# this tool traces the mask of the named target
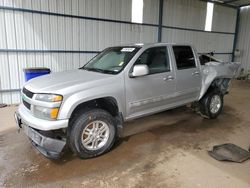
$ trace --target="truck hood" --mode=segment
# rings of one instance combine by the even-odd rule
[[[102,84],[103,82],[108,83],[107,80],[111,79],[112,78],[116,75],[112,75],[95,72],[79,69],[77,70],[65,71],[51,74],[35,78],[27,82],[24,86],[27,89],[35,93],[46,93],[65,94],[92,87]]]

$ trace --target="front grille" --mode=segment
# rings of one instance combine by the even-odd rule
[[[25,88],[24,87],[22,91],[27,97],[32,98],[34,94],[34,93],[30,91]]]
[[[29,109],[30,110],[31,105],[29,103],[24,100],[22,100],[23,103],[25,107]]]
[[[34,93],[30,91],[25,88],[23,88],[22,93],[27,97],[32,99],[32,98],[34,94]],[[31,104],[30,104],[26,101],[23,99],[22,101],[25,107],[30,110],[31,108]]]

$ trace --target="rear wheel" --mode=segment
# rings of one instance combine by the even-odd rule
[[[212,90],[207,92],[205,96],[200,100],[200,111],[202,115],[206,118],[213,119],[217,118],[220,113],[221,113],[223,106],[223,96],[219,90],[218,89],[214,89]]]
[[[106,152],[111,148],[115,141],[116,135],[116,128],[114,119],[109,113],[104,110],[100,109],[91,109],[93,110],[84,111],[80,113],[75,119],[72,124],[70,131],[69,138],[69,144],[74,153],[75,153],[81,158],[89,158],[93,157],[98,156]]]

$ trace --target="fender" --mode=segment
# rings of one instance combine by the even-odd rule
[[[85,102],[101,98],[110,97],[114,98],[116,100],[118,108],[118,111],[124,114],[125,110],[125,108],[124,101],[121,101],[121,100],[126,98],[123,96],[123,92],[112,93],[108,93],[106,92],[110,90],[104,89],[105,86],[101,86],[99,87],[98,88],[99,93],[95,92],[97,88],[92,88],[87,90],[81,91],[70,96],[62,103],[58,117],[58,119],[68,119],[70,118],[72,113],[77,106]],[[103,91],[102,93],[99,91]]]

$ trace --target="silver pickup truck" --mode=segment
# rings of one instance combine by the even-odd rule
[[[69,148],[81,158],[90,158],[104,153],[110,150],[116,139],[122,136],[123,123],[130,120],[185,105],[189,103],[194,103],[198,106],[200,114],[207,118],[215,118],[221,113],[223,105],[223,96],[227,93],[230,81],[239,67],[238,63],[211,62],[201,65],[197,52],[192,46],[188,45],[161,43],[153,44],[139,44],[111,47],[104,50],[92,59],[84,66],[76,70],[55,73],[37,78],[26,83],[22,90],[22,102],[15,114],[15,118],[19,127],[23,129],[35,147],[43,154],[49,158],[59,158],[65,149]]]

